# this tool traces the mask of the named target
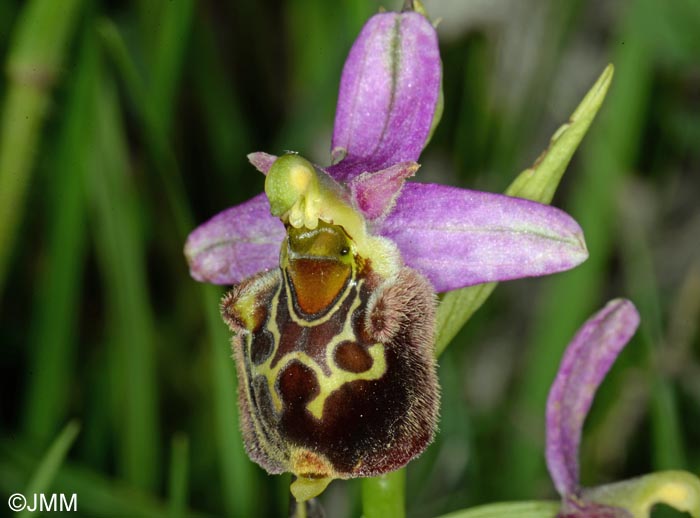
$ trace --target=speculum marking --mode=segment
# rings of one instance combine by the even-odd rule
[[[371,368],[373,363],[372,358],[365,348],[357,342],[350,341],[341,343],[337,346],[334,355],[335,363],[342,369],[350,372],[357,373],[365,372]]]
[[[266,328],[274,340],[274,349],[263,364],[253,367],[253,376],[265,376],[269,386],[275,411],[281,413],[285,404],[292,402],[287,399],[290,395],[284,390],[282,378],[290,364],[303,365],[315,378],[318,388],[313,397],[306,400],[306,409],[318,420],[322,420],[326,400],[333,393],[347,383],[360,380],[375,380],[383,376],[386,370],[386,362],[384,346],[377,343],[365,348],[356,342],[357,338],[353,323],[353,316],[363,303],[360,294],[363,280],[361,280],[354,291],[352,301],[341,328],[325,345],[323,358],[317,358],[306,352],[301,344],[293,350],[281,356],[277,354],[282,338],[278,323],[278,314],[281,306],[287,306],[280,298],[290,292],[280,290],[273,296]],[[316,322],[316,326],[332,325],[326,318]],[[307,323],[307,327],[316,327],[312,324]],[[343,298],[335,303],[341,305]],[[291,391],[296,397],[299,393]],[[321,365],[320,360],[326,364]]]

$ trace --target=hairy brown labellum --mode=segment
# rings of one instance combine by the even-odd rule
[[[423,451],[432,440],[436,427],[439,397],[433,354],[434,340],[435,298],[431,285],[422,275],[404,265],[387,278],[373,270],[371,258],[359,257],[351,240],[341,227],[321,223],[315,230],[289,228],[278,269],[256,275],[233,288],[222,300],[222,315],[233,332],[233,349],[238,373],[242,431],[249,456],[270,473],[290,472],[305,478],[346,478],[377,475],[400,468]]]

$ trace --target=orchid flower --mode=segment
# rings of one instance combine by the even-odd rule
[[[654,503],[664,503],[690,513],[694,518],[700,518],[700,478],[682,471],[658,472],[626,481],[589,488],[582,488],[579,479],[579,449],[583,424],[598,388],[617,357],[633,335],[639,323],[639,316],[633,304],[626,300],[618,299],[610,302],[581,327],[565,352],[548,397],[546,416],[546,461],[555,486],[563,501],[558,518],[647,518]]]
[[[403,182],[418,170],[417,161],[434,125],[441,89],[441,65],[435,29],[423,15],[415,12],[377,14],[368,21],[351,49],[342,74],[331,151],[334,164],[324,169],[315,167],[319,174],[327,175],[342,185],[348,202],[365,219],[370,233],[391,239],[397,246],[404,262],[427,277],[437,293],[482,283],[557,273],[576,266],[588,258],[582,232],[574,220],[558,209],[522,199],[440,185]],[[248,201],[224,211],[199,227],[188,237],[185,250],[192,276],[199,281],[225,285],[236,284],[259,272],[279,267],[279,248],[285,236],[285,227],[278,217],[271,215],[268,198],[261,194]],[[265,175],[277,157],[263,153],[253,153],[248,158]]]
[[[558,209],[524,199],[433,184],[405,183],[419,168],[417,161],[439,118],[441,107],[441,64],[435,28],[422,13],[410,11],[377,14],[367,22],[350,51],[342,75],[331,149],[331,166],[320,167],[291,152],[279,157],[260,152],[249,154],[249,161],[265,175],[265,193],[217,215],[191,233],[184,248],[192,276],[199,281],[235,286],[222,300],[222,315],[234,334],[233,347],[238,372],[242,430],[248,455],[270,473],[293,472],[299,479],[292,488],[299,501],[316,496],[331,479],[378,475],[400,468],[427,448],[436,430],[439,396],[434,355],[436,293],[482,283],[549,274],[569,269],[586,260],[587,252],[580,227],[571,217]]]

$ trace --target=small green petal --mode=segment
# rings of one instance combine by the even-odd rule
[[[597,503],[625,508],[636,518],[648,518],[654,504],[663,503],[683,512],[687,512],[694,518],[700,518],[700,478],[690,473],[682,471],[665,471],[650,474],[626,481],[610,484],[584,490],[582,494],[583,499]]]
[[[405,495],[406,473],[405,468],[376,477],[364,479],[362,485],[363,518],[383,518],[389,516],[397,518],[401,518],[405,517]]]

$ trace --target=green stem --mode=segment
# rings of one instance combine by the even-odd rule
[[[365,518],[384,518],[388,517],[397,518],[401,518],[405,517],[405,491],[406,473],[405,469],[401,469],[378,477],[363,479],[362,484],[362,494],[363,514]]]

